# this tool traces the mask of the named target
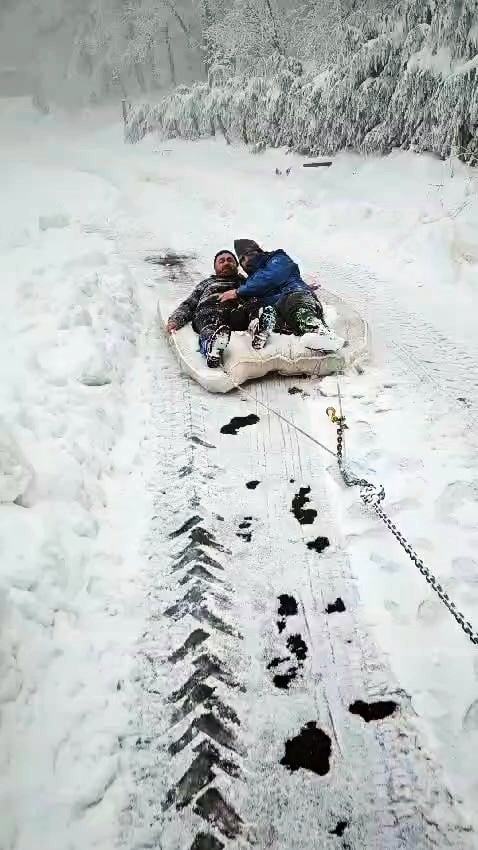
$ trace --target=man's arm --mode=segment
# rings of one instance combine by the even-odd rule
[[[169,330],[178,330],[183,327],[191,321],[193,317],[199,301],[205,287],[207,281],[203,281],[197,285],[193,291],[173,312],[169,318],[167,325]]]
[[[288,280],[292,272],[298,268],[295,262],[284,252],[279,255],[272,257],[264,268],[260,269],[250,276],[245,283],[238,288],[237,294],[244,297],[259,296],[278,289]]]

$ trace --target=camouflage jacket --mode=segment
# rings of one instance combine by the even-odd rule
[[[221,279],[213,275],[198,284],[193,291],[174,311],[169,318],[169,321],[174,322],[179,329],[189,323],[193,318],[197,310],[202,307],[206,307],[206,302],[211,301],[211,309],[220,295],[230,289],[237,289],[244,282],[244,278],[237,276],[226,279]]]

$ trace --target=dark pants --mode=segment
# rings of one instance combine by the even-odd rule
[[[192,321],[192,326],[195,332],[199,334],[201,344],[206,340],[220,327],[224,325],[233,331],[246,331],[251,320],[256,317],[259,309],[255,298],[244,301],[238,300],[222,302],[215,298],[200,305],[196,312]]]
[[[278,326],[282,332],[288,332],[300,336],[307,332],[310,327],[310,320],[317,319],[324,324],[324,315],[322,305],[313,292],[305,290],[297,290],[285,296],[278,301],[275,306],[278,317]]]

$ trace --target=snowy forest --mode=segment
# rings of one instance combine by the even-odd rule
[[[478,0],[296,0],[292,3],[285,0],[2,0],[0,47],[4,66],[20,66],[32,76],[36,104],[46,112],[52,104],[71,105],[125,99],[130,104],[127,139],[134,142],[153,128],[168,136],[195,138],[217,132],[255,146],[286,146],[303,153],[332,152],[343,148],[385,152],[396,146],[431,151],[442,157],[457,155],[475,165],[478,154]]]

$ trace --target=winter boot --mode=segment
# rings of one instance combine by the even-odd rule
[[[229,328],[225,326],[221,326],[216,329],[206,341],[205,350],[206,361],[209,368],[217,368],[220,366],[223,352],[229,343],[231,335],[231,332]]]
[[[306,307],[302,307],[297,310],[295,320],[301,335],[306,333],[315,332],[322,333],[326,331],[324,324],[318,316]]]
[[[257,350],[262,349],[265,345],[271,333],[273,332],[276,325],[277,317],[277,312],[273,306],[268,306],[262,309],[260,316],[253,331],[252,342],[252,347]]]

